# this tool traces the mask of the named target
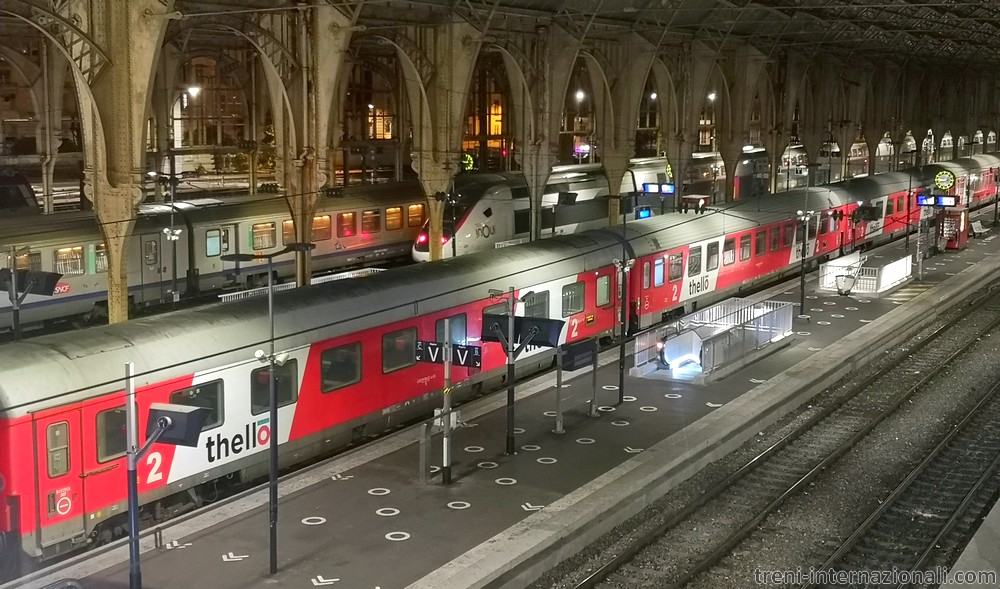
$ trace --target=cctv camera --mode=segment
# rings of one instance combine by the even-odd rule
[[[264,358],[265,354],[264,350],[260,349],[259,349],[255,351],[254,356],[259,360]]]
[[[279,366],[283,366],[289,359],[289,355],[286,353],[278,353],[274,359],[274,363]]]

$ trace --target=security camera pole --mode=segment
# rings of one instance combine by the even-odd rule
[[[270,574],[277,574],[277,560],[278,464],[278,438],[279,434],[278,423],[278,409],[275,374],[275,340],[273,294],[273,258],[291,252],[306,252],[316,247],[315,243],[290,243],[283,250],[265,255],[243,254],[231,254],[222,256],[223,261],[249,261],[266,259],[268,282],[267,292],[268,298],[269,336],[269,353],[266,358],[269,374],[269,422],[271,433],[269,440],[269,537]],[[265,360],[262,356],[258,355],[258,359]]]
[[[515,307],[517,300],[514,295],[515,289],[510,286],[506,298],[508,323],[506,337],[498,324],[494,322],[490,327],[502,345],[507,357],[507,382],[508,386],[507,403],[506,455],[515,455],[515,438],[514,433],[515,411],[514,407],[515,397],[515,359],[526,347],[538,332],[538,328],[533,326],[518,347],[514,349],[515,335]],[[491,291],[490,294],[495,297],[500,295],[502,291]],[[529,293],[522,298],[526,299],[533,293]]]

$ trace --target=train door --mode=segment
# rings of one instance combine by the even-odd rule
[[[125,403],[122,396],[116,395],[111,398],[86,404],[81,410],[82,470],[84,508],[93,526],[124,511],[126,488],[126,461],[127,437]]]
[[[35,458],[37,485],[37,503],[40,545],[47,546],[85,534],[85,508],[83,492],[81,449],[81,423],[79,410],[71,410],[35,418],[33,423],[35,439]]]
[[[136,303],[152,301],[158,302],[167,299],[167,291],[170,287],[170,281],[169,277],[170,265],[169,252],[164,252],[163,246],[165,242],[163,233],[150,233],[139,234],[138,263],[140,288],[133,292],[133,296]]]
[[[239,228],[237,224],[229,224],[220,226],[219,231],[219,251],[221,255],[241,253],[239,234]],[[238,267],[239,262],[231,261],[225,261],[219,260],[221,264],[221,270],[227,274],[234,272]]]

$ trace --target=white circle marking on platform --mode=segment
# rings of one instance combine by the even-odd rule
[[[666,393],[663,397],[670,399],[675,399],[682,398],[682,394],[672,393]]]
[[[864,319],[860,319],[859,321],[863,323],[868,323],[872,322],[872,320]]]
[[[515,427],[512,431],[516,434],[521,434],[525,433],[526,430],[523,428],[519,427]]]
[[[818,321],[817,324],[820,325],[826,326],[827,325],[831,325],[831,322],[827,321]]]
[[[807,350],[811,352],[815,352],[820,351],[824,348],[814,347],[808,347]]]
[[[824,311],[822,308],[814,308],[810,309],[811,312],[815,312],[820,313]]]
[[[544,413],[543,411],[543,416],[550,417],[554,417],[556,416],[556,412],[554,411],[545,411]]]
[[[810,315],[806,314],[801,314],[797,315],[797,318],[802,319],[810,319],[811,317]]]
[[[308,526],[312,526],[321,525],[326,523],[327,519],[323,517],[316,516],[312,516],[301,519],[301,523]]]
[[[472,505],[468,502],[462,501],[456,501],[447,503],[447,507],[457,510],[463,510],[468,508]]]
[[[620,388],[616,385],[603,385],[601,389],[611,391],[617,390]]]
[[[599,405],[598,410],[602,412],[612,412],[616,410],[616,408],[612,406],[600,406]]]
[[[547,457],[541,457],[536,460],[536,461],[541,464],[553,464],[557,462],[557,458]]]
[[[386,488],[373,488],[368,491],[368,494],[375,496],[382,496],[390,494],[392,492]]]
[[[796,335],[803,336],[803,337],[812,335],[811,334],[811,332],[803,331],[798,331],[800,332],[796,332]]]
[[[498,463],[490,461],[484,461],[477,464],[478,467],[482,469],[493,469],[498,467],[499,465]]]
[[[833,318],[844,318],[845,316],[841,314],[831,314],[830,317]]]
[[[380,516],[387,517],[391,517],[399,514],[401,510],[394,508],[381,508],[376,510],[376,514]]]
[[[505,477],[495,479],[495,483],[499,485],[508,486],[516,484],[517,480],[513,478]]]
[[[572,385],[568,383],[564,383],[560,386],[563,388],[566,388],[571,386]]]
[[[611,425],[621,427],[630,425],[631,424],[627,421],[623,420],[616,420],[611,422]]]
[[[901,301],[893,301],[891,302],[895,305],[900,305],[905,304]]]
[[[464,451],[471,453],[476,453],[483,452],[484,448],[480,446],[468,446],[464,448]]]
[[[654,406],[642,406],[641,408],[640,406],[640,411],[647,412],[654,412],[658,410],[658,408]]]
[[[526,451],[537,451],[541,449],[541,446],[537,445],[523,445],[521,448]]]
[[[391,532],[385,535],[386,540],[395,541],[403,541],[407,540],[411,537],[409,533],[403,532]]]
[[[945,274],[948,276],[954,276],[957,274],[949,272]]]
[[[832,306],[836,305],[836,302],[830,301],[824,301],[823,304],[825,305]]]
[[[597,441],[592,438],[588,438],[584,437],[585,438],[580,438],[576,440],[576,442],[583,445],[588,445],[593,444]]]
[[[816,295],[807,295],[806,298],[811,300],[818,299],[818,296]]]
[[[633,402],[637,400],[638,399],[634,396],[627,395],[623,397],[623,401],[628,402]]]
[[[441,467],[436,465],[431,465],[429,468],[430,473],[434,474],[435,473],[439,472],[441,469]]]
[[[860,303],[867,304],[873,302],[869,299],[858,299]]]
[[[845,307],[845,310],[850,311],[856,311],[859,309],[856,307],[850,306],[852,307]]]

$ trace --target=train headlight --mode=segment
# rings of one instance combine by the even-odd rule
[[[444,236],[442,236],[441,239],[441,243],[442,245],[446,245],[448,243],[449,239],[448,237]]]
[[[427,243],[429,239],[428,240],[428,235],[422,233],[417,236],[416,242],[418,245],[422,245]]]

